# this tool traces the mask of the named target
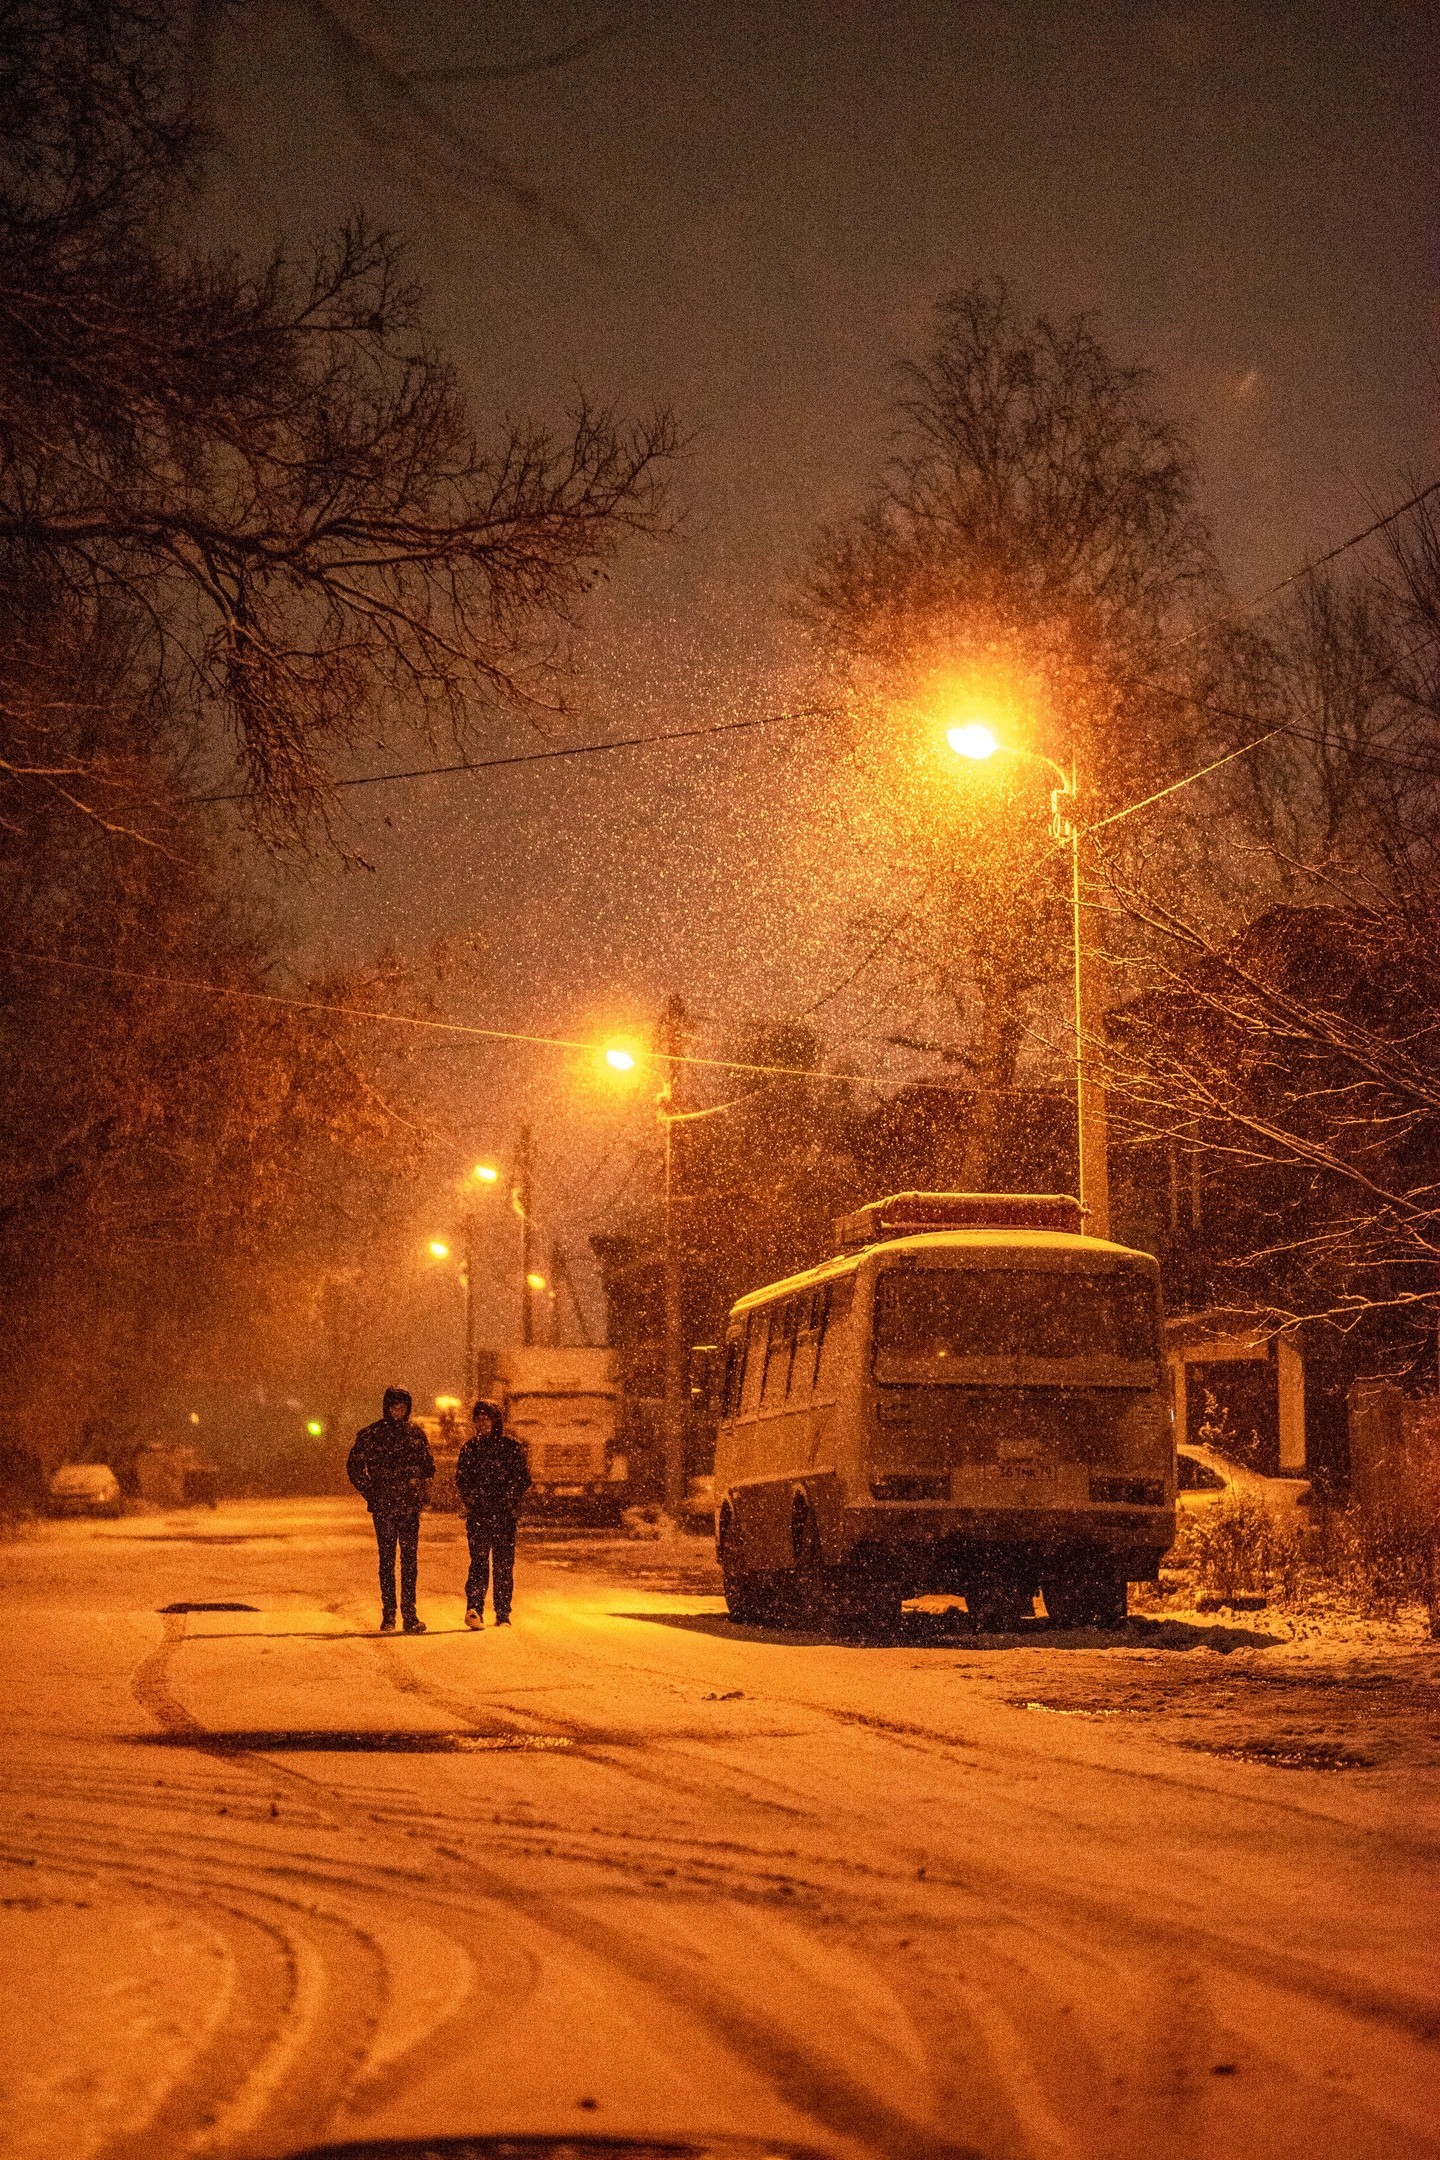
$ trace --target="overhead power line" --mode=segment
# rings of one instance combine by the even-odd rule
[[[1270,587],[1241,604],[1237,612],[1247,611],[1263,604],[1362,543],[1419,506],[1440,489],[1440,477],[1433,480],[1412,497],[1375,520],[1369,525],[1306,563]]]
[[[694,740],[775,726],[812,724],[844,717],[838,706],[814,704],[747,719],[703,724],[683,728],[431,766],[401,769],[340,779],[331,784],[336,792],[608,754],[623,750]],[[1440,490],[1439,477],[1403,503],[1258,594],[1222,612],[1229,616],[1250,612],[1381,531]],[[246,801],[246,789],[232,789],[193,798],[198,805],[208,806]],[[1205,634],[1208,625],[1201,625],[1176,640],[1172,651]],[[1203,706],[1206,702],[1189,693],[1171,689],[1167,693]],[[1205,707],[1221,714],[1224,708]]]
[[[140,984],[330,1016],[465,1038],[583,1052],[603,1058],[608,1044],[592,1040],[556,1037],[528,1031],[509,1030],[303,998],[195,978],[169,976],[14,948],[5,956],[10,960]],[[768,1077],[783,1077],[827,1083],[852,1083],[864,1075],[687,1054],[676,1056],[638,1049],[630,1052],[637,1063],[674,1064]]]
[[[704,724],[684,728],[547,749],[339,779],[332,784],[337,791],[555,761],[782,725],[803,724],[841,717],[838,708],[818,705],[741,720]],[[244,789],[209,794],[194,799],[203,806],[247,800]]]

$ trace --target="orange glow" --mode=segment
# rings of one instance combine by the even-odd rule
[[[547,1280],[543,1275],[536,1272],[529,1272],[526,1276],[526,1283],[529,1288],[536,1291],[542,1291],[548,1288]]]
[[[500,1174],[497,1168],[489,1164],[479,1163],[474,1166],[472,1175],[475,1180],[486,1185],[492,1185],[498,1182]]]
[[[437,1238],[429,1240],[428,1249],[431,1256],[439,1261],[449,1258],[450,1249],[447,1243]]]
[[[634,1055],[622,1046],[612,1046],[605,1051],[605,1062],[613,1070],[619,1073],[627,1073],[635,1068],[636,1061]]]

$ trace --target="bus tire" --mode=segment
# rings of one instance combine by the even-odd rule
[[[792,1548],[794,1556],[794,1571],[790,1578],[791,1600],[796,1620],[802,1625],[814,1628],[824,1628],[833,1624],[836,1616],[836,1599],[832,1572],[824,1562],[817,1521],[812,1507],[804,1494],[797,1494],[792,1509]]]
[[[766,1577],[739,1569],[736,1558],[737,1528],[733,1512],[728,1506],[721,1511],[717,1532],[717,1553],[722,1575],[722,1585],[729,1618],[739,1625],[764,1625],[770,1620],[770,1601],[766,1595]]]
[[[740,1625],[760,1624],[762,1620],[762,1602],[756,1577],[741,1574],[726,1573],[723,1577],[723,1588],[728,1614],[731,1620]]]
[[[1047,1614],[1056,1628],[1098,1627],[1113,1628],[1123,1626],[1127,1620],[1128,1584],[1124,1576],[1102,1563],[1091,1565],[1077,1564],[1058,1571],[1042,1585]]]

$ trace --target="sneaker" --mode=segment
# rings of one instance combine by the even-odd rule
[[[396,1627],[396,1620],[393,1614],[382,1615],[380,1626],[380,1632],[394,1632]]]
[[[411,1614],[404,1617],[403,1622],[403,1633],[419,1633],[426,1632],[426,1625],[417,1614]]]
[[[495,1623],[498,1626],[509,1626],[511,1623],[509,1613],[501,1615],[497,1615]]]
[[[479,1630],[483,1625],[483,1619],[481,1613],[470,1607],[465,1614],[465,1624],[467,1628]]]

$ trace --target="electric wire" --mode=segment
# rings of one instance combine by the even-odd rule
[[[699,724],[692,727],[472,760],[349,777],[331,783],[336,792],[595,755],[781,725],[810,724],[844,717],[840,707],[815,704],[744,720]],[[1439,477],[1404,502],[1304,564],[1264,591],[1221,611],[1218,621],[1252,611],[1375,535],[1440,491]],[[1191,693],[1142,679],[1150,687],[1226,717],[1237,717]],[[249,791],[240,788],[193,798],[197,804],[206,806],[246,801]],[[1209,622],[1175,640],[1172,650],[1191,642],[1214,626]]]
[[[347,790],[549,762],[777,726],[811,724],[841,717],[839,708],[817,705],[740,720],[701,724],[690,727],[478,759],[339,779],[331,783],[335,791]],[[246,801],[249,791],[240,788],[192,798],[197,805],[206,806]]]
[[[490,1028],[473,1024],[295,997],[250,987],[212,983],[199,978],[163,975],[11,947],[4,959],[131,982],[147,987],[179,990],[345,1019],[480,1040],[520,1044],[604,1056],[605,1042],[547,1035],[536,1032]],[[672,1054],[635,1049],[631,1054],[637,1064],[678,1065],[761,1076],[850,1085],[863,1075],[697,1055],[693,1053]]]

